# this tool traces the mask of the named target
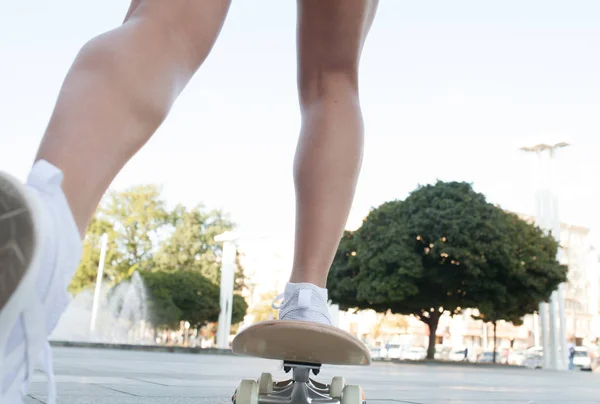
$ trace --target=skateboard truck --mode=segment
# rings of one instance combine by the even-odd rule
[[[362,388],[355,385],[346,385],[344,378],[337,376],[333,378],[330,384],[320,383],[310,377],[311,372],[317,375],[320,370],[321,364],[284,361],[284,370],[287,374],[292,370],[292,379],[274,383],[271,373],[263,373],[258,380],[242,380],[232,399],[233,404],[338,404],[366,404]]]
[[[283,361],[284,373],[289,373],[293,368],[295,373],[296,369],[302,369],[306,368],[310,371],[312,371],[315,376],[319,374],[320,370],[321,364],[309,363],[303,362],[287,361]]]

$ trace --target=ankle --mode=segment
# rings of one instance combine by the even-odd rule
[[[308,283],[316,286],[320,288],[326,288],[326,284],[327,276],[324,276],[320,273],[313,271],[304,270],[294,268],[290,277],[289,283],[301,284],[299,283]]]

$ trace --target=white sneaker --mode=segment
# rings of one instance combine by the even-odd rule
[[[322,288],[310,283],[288,283],[283,294],[277,296],[273,302],[272,307],[277,310],[280,310],[279,315],[279,320],[308,321],[328,325],[333,325],[328,306],[328,294],[327,289]],[[275,302],[283,299],[282,305],[276,305]]]
[[[21,404],[28,389],[34,369],[39,364],[48,377],[48,403],[54,403],[56,394],[48,336],[53,330],[70,299],[66,289],[77,267],[81,254],[81,243],[80,236],[61,188],[62,172],[45,161],[38,161],[32,169],[27,185],[23,185],[16,179],[8,174],[0,172],[0,404]]]

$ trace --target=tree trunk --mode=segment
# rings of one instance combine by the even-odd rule
[[[435,350],[436,332],[441,314],[436,311],[434,313],[430,312],[430,318],[424,318],[428,321],[425,321],[429,328],[429,339],[427,353],[427,360],[433,360],[435,355]]]
[[[495,320],[493,323],[493,337],[494,341],[493,352],[493,362],[495,365],[496,361],[497,343],[497,339],[496,335],[497,329],[497,323]]]

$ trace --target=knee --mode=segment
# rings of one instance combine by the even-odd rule
[[[350,64],[344,65],[326,66],[320,66],[310,69],[301,69],[298,76],[298,87],[300,102],[302,106],[307,106],[313,103],[330,100],[335,102],[341,98],[354,98],[358,97],[358,74],[357,67]]]
[[[139,21],[130,21],[127,26],[101,34],[87,42],[78,53],[73,66],[77,73],[76,80],[84,86],[91,82],[96,83],[97,92],[103,92],[105,100],[114,100],[125,103],[129,108],[128,112],[139,121],[154,129],[163,122],[173,101],[181,91],[193,73],[195,68],[188,60],[184,51],[174,48],[175,38],[169,37],[161,24],[141,20]],[[154,80],[153,85],[148,85],[148,80]],[[153,65],[146,71],[145,66]],[[135,49],[145,49],[137,53]]]
[[[160,124],[166,115],[169,107],[169,102],[163,97],[150,94],[151,88],[145,79],[146,75],[138,70],[137,55],[130,52],[131,44],[137,42],[128,37],[120,36],[113,36],[113,32],[108,32],[100,35],[90,40],[81,48],[74,62],[72,70],[76,71],[76,76],[72,79],[84,86],[95,82],[96,92],[103,92],[100,99],[126,103],[129,108],[128,112],[134,116],[138,121],[145,122],[149,127],[154,128]],[[163,78],[163,82],[170,85],[174,93],[179,90],[179,78],[169,81]],[[160,59],[155,63],[161,63]]]
[[[178,72],[196,69],[200,62],[200,52],[195,46],[189,34],[185,28],[154,17],[142,15],[136,18],[134,14],[134,18],[129,18],[123,26],[111,31],[106,32],[93,38],[82,47],[77,57],[77,63],[108,72],[125,70],[131,65],[147,62],[151,59],[154,64],[177,67]],[[127,63],[131,61],[136,63]],[[138,49],[143,51],[137,52]]]

